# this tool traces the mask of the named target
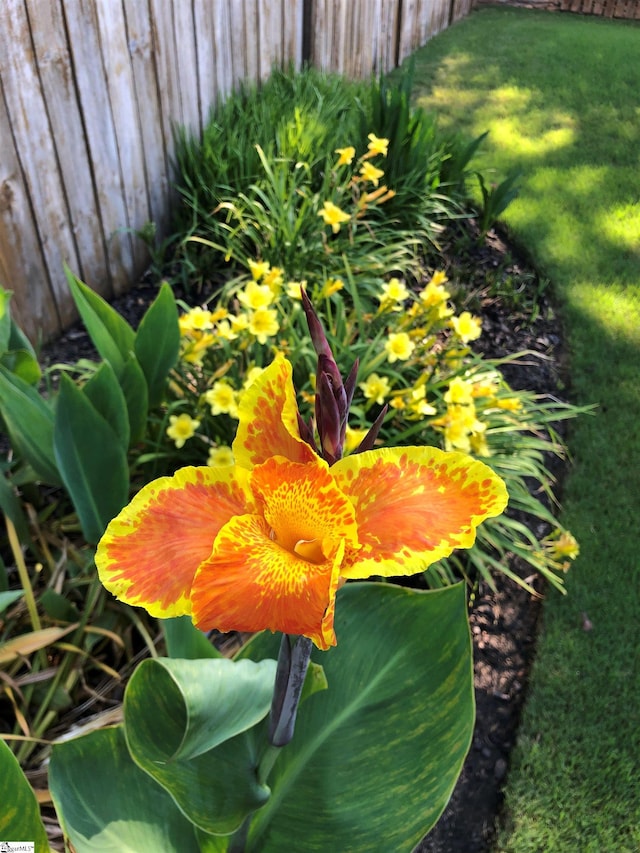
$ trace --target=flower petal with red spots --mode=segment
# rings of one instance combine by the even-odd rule
[[[243,484],[249,474],[231,466],[219,467],[189,467],[181,469],[171,477],[163,477],[146,485],[108,526],[98,546],[96,562],[101,583],[118,598],[132,605],[144,607],[151,615],[163,618],[187,614],[191,612],[190,595],[192,582],[199,565],[210,556],[217,533],[234,516],[246,513],[250,507],[249,494]]]
[[[448,453],[432,447],[401,447],[378,449],[347,457],[333,465],[331,471],[342,491],[349,496],[355,508],[361,550],[347,551],[342,569],[344,578],[364,578],[372,575],[401,576],[414,574],[452,553],[455,548],[469,548],[474,543],[477,525],[487,518],[499,515],[506,505],[508,497],[504,483],[488,466],[461,453]]]
[[[310,461],[317,456],[310,446],[300,438],[298,423],[298,411],[292,377],[292,365],[279,353],[274,360],[246,390],[242,396],[239,408],[239,423],[232,449],[237,464],[248,469],[277,454],[298,462]]]

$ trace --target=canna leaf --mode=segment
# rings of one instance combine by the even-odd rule
[[[54,745],[49,770],[49,783],[52,796],[61,825],[77,853],[120,853],[124,851],[160,851],[164,853],[199,853],[194,827],[180,811],[168,794],[134,763],[128,751],[122,726],[94,731],[88,735]]]
[[[271,705],[276,665],[275,660],[233,662],[227,659],[189,660],[155,659],[144,661],[134,672],[125,694],[124,713],[127,742],[134,760],[165,789],[194,824],[207,833],[230,833],[237,829],[249,813],[262,806],[269,796],[269,789],[257,781],[258,744],[251,729],[266,716]]]
[[[195,627],[190,616],[180,616],[162,620],[162,625],[164,630],[168,656],[172,658],[191,659],[222,658],[222,656],[208,638],[205,633]]]
[[[129,448],[130,430],[129,417],[126,399],[114,371],[109,362],[104,361],[83,387],[83,392],[96,410],[113,429],[125,451]]]
[[[65,273],[74,301],[89,335],[101,357],[110,363],[118,375],[134,347],[135,333],[131,327],[103,298],[74,275],[65,264]]]
[[[180,333],[178,323],[178,312],[172,289],[168,283],[164,281],[156,298],[146,312],[138,328],[135,339],[135,353],[143,371],[148,386],[149,406],[154,408],[161,402],[165,385],[169,372],[176,363],[178,358],[180,342]]]
[[[130,444],[134,444],[141,439],[144,434],[146,426],[148,409],[148,391],[146,379],[136,356],[132,353],[124,363],[121,370],[117,375],[125,398],[129,421],[130,439]]]
[[[90,544],[98,541],[108,523],[128,501],[129,473],[126,453],[113,428],[94,407],[89,399],[67,376],[62,374],[55,421],[54,440],[55,456],[66,488],[75,506],[85,537]]]
[[[322,663],[330,687],[300,706],[294,738],[277,759],[268,781],[272,791],[271,799],[253,817],[246,853],[273,853],[290,848],[290,839],[304,834],[304,852],[336,850],[364,853],[382,849],[409,852],[433,826],[448,801],[471,740],[474,718],[472,659],[464,585],[426,592],[373,583],[350,583],[338,593],[336,609],[337,646],[324,654],[314,650],[314,658]],[[241,654],[256,659],[274,654],[274,638],[265,633],[255,636]]]
[[[51,485],[60,485],[62,481],[55,457],[53,447],[54,417],[52,409],[33,386],[0,365],[0,411],[13,448],[33,469],[38,478]]]
[[[5,742],[0,739],[0,804],[0,839],[7,842],[28,840],[34,843],[37,852],[50,850],[45,828],[40,817],[39,806],[33,791],[17,760]],[[17,849],[10,844],[5,849]]]

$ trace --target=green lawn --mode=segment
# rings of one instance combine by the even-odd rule
[[[511,234],[553,284],[570,349],[571,400],[579,404],[598,403],[596,417],[584,416],[572,427],[569,441],[573,462],[564,490],[562,521],[580,540],[581,554],[568,575],[566,598],[551,591],[544,606],[543,626],[528,699],[506,793],[506,816],[495,850],[512,852],[615,853],[640,850],[640,560],[638,544],[640,537],[640,25],[591,17],[517,9],[485,8],[447,30],[416,54],[415,100],[438,113],[442,124],[474,136],[491,131],[477,164],[494,167],[497,181],[513,166],[523,169],[522,193],[503,216]],[[583,630],[584,614],[593,623],[592,631]]]

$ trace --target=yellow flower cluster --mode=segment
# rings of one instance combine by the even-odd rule
[[[446,414],[433,421],[432,425],[442,430],[446,450],[457,450],[485,457],[490,455],[490,451],[486,441],[486,424],[478,418],[475,405],[474,382],[455,376],[451,381],[443,399],[447,406]]]
[[[331,227],[333,234],[337,234],[340,230],[342,225],[350,221],[354,218],[361,218],[364,214],[368,205],[373,203],[381,204],[393,197],[396,193],[385,185],[379,186],[381,180],[384,176],[384,170],[370,162],[371,158],[378,156],[386,157],[388,153],[389,139],[379,138],[372,133],[367,136],[369,140],[367,151],[359,159],[358,173],[353,175],[350,180],[340,186],[338,190],[344,195],[346,190],[352,190],[362,183],[371,183],[376,189],[372,191],[358,192],[356,199],[356,210],[354,214],[348,213],[332,200],[324,200],[322,206],[317,215],[322,217],[324,224]],[[352,145],[334,150],[338,157],[336,168],[351,166],[356,156],[356,149]],[[353,202],[353,194],[348,201]]]

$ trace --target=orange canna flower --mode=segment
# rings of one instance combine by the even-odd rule
[[[239,406],[239,426],[232,450],[235,464],[218,467],[188,467],[146,485],[109,525],[98,547],[96,563],[101,581],[115,596],[160,618],[190,614],[198,628],[254,632],[264,629],[308,637],[322,650],[335,644],[334,619],[336,591],[346,579],[415,574],[457,549],[473,545],[477,524],[502,512],[508,499],[504,484],[487,466],[462,454],[429,447],[404,447],[367,450],[328,464],[301,437],[291,364],[280,354],[245,391]]]

